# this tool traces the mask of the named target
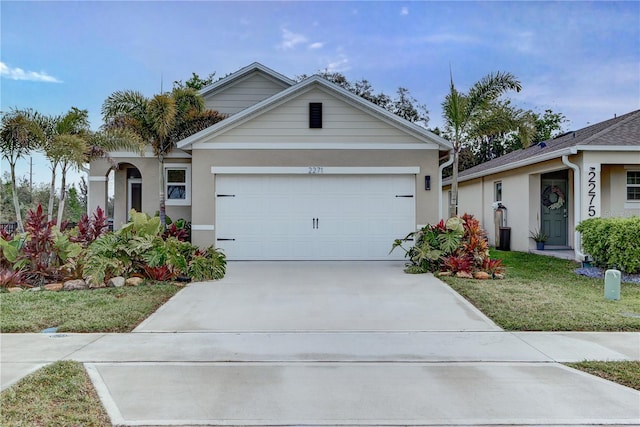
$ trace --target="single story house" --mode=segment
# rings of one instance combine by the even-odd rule
[[[510,246],[512,250],[527,251],[535,248],[535,243],[530,237],[530,232],[541,229],[549,236],[546,245],[559,249],[574,249],[578,260],[584,260],[579,233],[574,232],[576,225],[587,218],[600,217],[627,217],[640,214],[640,109],[560,136],[531,147],[513,152],[461,172],[459,176],[459,196],[458,213],[474,213],[488,233],[490,244],[498,244],[500,223],[496,224],[495,208],[498,202],[506,207],[506,226],[510,228]],[[451,182],[450,177],[443,182],[443,197],[446,201],[450,194]],[[446,212],[446,203],[442,212]]]
[[[440,217],[441,160],[447,158],[452,147],[448,141],[369,102],[318,76],[296,82],[258,63],[254,63],[200,90],[207,107],[229,115],[226,119],[181,141],[164,161],[166,210],[171,219],[183,218],[191,222],[192,243],[204,247],[212,245],[223,249],[231,260],[373,260],[402,259],[404,254],[400,250],[388,255],[394,239],[402,238],[423,224],[437,222]],[[159,205],[159,166],[150,150],[144,158],[129,152],[113,152],[109,154],[116,164],[114,224],[116,228],[124,223],[131,208],[154,215]],[[111,162],[101,159],[90,163],[89,211],[107,204],[107,176],[114,167]]]

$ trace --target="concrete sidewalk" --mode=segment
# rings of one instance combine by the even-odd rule
[[[434,276],[402,274],[402,263],[301,263],[231,263],[227,277],[219,282],[189,285],[130,334],[5,334],[1,336],[2,389],[26,373],[54,360],[67,359],[83,361],[115,425],[129,426],[200,425],[640,425],[640,392],[568,368],[556,362],[591,360],[640,360],[640,333],[538,332],[504,332]]]

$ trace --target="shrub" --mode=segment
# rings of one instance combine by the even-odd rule
[[[582,249],[592,257],[596,265],[605,268],[617,268],[627,273],[640,273],[640,217],[633,217],[629,218],[593,218],[582,221],[576,228],[582,235]]]
[[[493,276],[497,273],[502,273],[504,269],[499,262],[491,262],[489,255],[489,248],[486,238],[486,234],[479,222],[473,215],[465,214],[461,217],[453,217],[434,225],[428,225],[421,229],[395,241],[392,247],[392,251],[398,247],[405,249],[405,257],[411,261],[406,267],[405,271],[409,273],[416,273],[445,271],[453,273],[461,272],[468,273],[479,271],[485,271]],[[413,239],[414,245],[408,250],[401,245]]]
[[[94,241],[87,249],[87,258],[83,273],[84,277],[96,283],[101,283],[116,275],[140,274],[154,280],[165,281],[180,276],[189,276],[194,280],[209,280],[223,278],[226,270],[226,260],[224,254],[212,247],[202,250],[173,236],[165,236],[159,218],[132,210],[130,214],[131,221],[117,231],[103,235]]]

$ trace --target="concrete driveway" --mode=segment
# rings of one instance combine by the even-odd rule
[[[311,332],[383,331],[387,332],[418,331],[495,331],[499,329],[494,323],[439,280],[427,280],[425,275],[402,274],[403,263],[392,262],[234,262],[229,265],[228,275],[222,281],[212,284],[196,284],[181,292],[137,328],[136,332]]]
[[[209,425],[640,425],[640,392],[565,367],[556,361],[591,359],[640,360],[640,334],[536,333],[506,333],[432,275],[409,275],[402,273],[402,263],[370,262],[232,262],[223,281],[191,284],[130,334],[59,334],[48,338],[42,334],[3,335],[2,361],[37,361],[39,355],[83,361],[114,424],[126,426]]]

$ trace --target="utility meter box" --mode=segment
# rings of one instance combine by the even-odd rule
[[[606,299],[611,300],[619,300],[620,298],[621,276],[621,272],[615,269],[611,269],[605,271],[605,284],[604,295]]]

